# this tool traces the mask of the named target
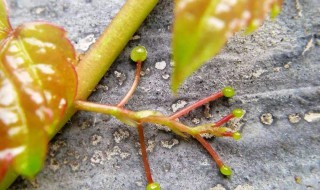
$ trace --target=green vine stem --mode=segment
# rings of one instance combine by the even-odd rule
[[[111,115],[130,126],[135,127],[139,124],[148,123],[157,124],[161,125],[166,126],[179,135],[184,136],[187,134],[193,136],[199,134],[209,133],[217,137],[234,137],[233,135],[239,132],[232,132],[231,129],[224,127],[216,127],[216,123],[212,123],[201,125],[194,127],[190,127],[181,123],[162,114],[160,112],[148,110],[140,111],[135,112],[135,111],[128,110],[124,108],[120,108],[116,106],[102,104],[84,101],[79,100],[75,102],[75,108],[78,110],[88,111],[93,112]]]
[[[78,78],[78,91],[76,99],[85,100],[91,93],[114,61],[118,56],[145,19],[158,2],[158,0],[148,0],[141,3],[141,0],[127,0],[124,5],[113,20],[94,45],[76,67]],[[18,176],[12,169],[9,169],[5,177],[0,184],[0,189],[3,190],[8,188]],[[55,135],[64,125],[76,111],[75,107],[70,107],[67,112],[63,120],[59,124],[56,131],[50,134],[50,139],[54,137]]]

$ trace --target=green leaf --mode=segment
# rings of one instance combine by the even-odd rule
[[[7,7],[5,2],[4,0],[0,0],[0,44],[2,43],[3,39],[5,39],[10,31],[12,30],[11,27],[10,23],[9,23]]]
[[[73,65],[75,61],[75,51],[66,36],[65,31],[58,27],[47,23],[36,22],[23,25],[19,27],[9,34],[0,48],[0,156],[0,162],[4,160],[10,155],[13,159],[12,164],[15,171],[19,174],[29,177],[34,176],[41,169],[44,162],[47,149],[48,139],[48,134],[53,132],[58,122],[64,114],[67,107],[72,105],[76,93],[77,81],[77,77]]]
[[[282,0],[175,0],[175,11],[174,9],[175,19],[173,33],[173,40],[172,44],[173,48],[173,59],[175,63],[172,79],[172,89],[176,92],[178,88],[184,80],[196,70],[205,62],[218,53],[219,51],[224,45],[229,37],[242,28],[248,27],[247,32],[251,32],[257,28],[263,21],[267,13],[272,9],[272,16],[274,17],[280,10]]]

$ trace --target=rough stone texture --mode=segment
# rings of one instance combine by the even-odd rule
[[[237,106],[246,109],[242,130],[244,139],[236,142],[229,139],[213,139],[209,141],[227,164],[232,167],[234,174],[230,179],[220,175],[217,167],[203,148],[194,140],[187,141],[149,125],[145,129],[146,137],[149,141],[149,157],[155,180],[166,190],[181,189],[209,189],[220,185],[227,190],[240,189],[320,189],[320,121],[309,123],[302,119],[297,123],[291,123],[288,119],[289,114],[299,114],[303,118],[306,112],[320,112],[320,17],[319,0],[285,0],[283,11],[275,22],[268,21],[251,36],[238,35],[230,39],[222,52],[188,79],[181,89],[179,97],[174,97],[169,90],[169,80],[165,80],[162,76],[170,74],[172,68],[169,63],[163,71],[154,67],[156,62],[164,61],[170,63],[170,36],[173,4],[171,0],[160,0],[159,4],[142,26],[134,40],[130,42],[90,98],[91,101],[111,104],[119,101],[131,84],[134,73],[134,66],[129,60],[130,49],[139,43],[145,45],[149,52],[149,56],[143,67],[143,71],[149,69],[142,78],[140,85],[127,107],[134,110],[155,109],[167,114],[172,114],[171,106],[179,100],[184,100],[189,104],[218,90],[227,85],[234,86],[237,91],[236,97],[229,101],[224,99],[210,104],[212,117],[206,120],[202,109],[197,109],[181,120],[186,123],[192,125],[192,118],[199,118],[202,123],[217,120]],[[145,189],[144,173],[137,143],[137,131],[110,117],[92,113],[78,112],[51,143],[47,163],[42,172],[30,183],[19,178],[10,189]],[[70,34],[71,40],[76,43],[92,34],[97,37],[123,4],[125,0],[81,0],[77,1],[61,0],[9,0],[12,22],[16,25],[22,22],[42,19],[63,26]],[[274,121],[269,127],[260,123],[260,116],[264,113],[272,113]],[[113,134],[120,129],[128,131],[129,135],[116,144]],[[162,141],[169,141],[174,138],[179,139],[179,144],[169,149],[160,146]],[[125,74],[125,79],[114,76],[115,71]],[[99,143],[92,144],[92,136],[99,136]]]

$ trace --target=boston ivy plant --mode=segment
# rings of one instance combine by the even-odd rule
[[[91,92],[142,22],[156,4],[158,0],[149,0],[142,5],[139,0],[128,0],[122,9],[94,46],[78,64],[76,60],[76,53],[65,32],[62,28],[46,22],[36,22],[23,24],[14,29],[10,25],[5,2],[0,0],[0,189],[6,189],[18,174],[30,178],[36,175],[41,169],[44,163],[48,142],[57,132],[68,118],[77,110],[92,111],[111,115],[138,130],[147,182],[147,189],[160,189],[160,185],[153,181],[148,161],[144,142],[143,127],[144,123],[160,124],[168,127],[175,133],[185,138],[192,137],[198,140],[214,159],[222,174],[228,176],[232,174],[232,170],[224,164],[208,142],[200,135],[208,133],[217,137],[231,137],[237,140],[241,138],[241,134],[221,125],[235,117],[242,118],[244,111],[238,108],[217,122],[191,127],[179,122],[178,118],[207,103],[222,97],[232,97],[235,93],[231,87],[227,87],[185,108],[170,116],[166,116],[157,111],[147,110],[134,112],[124,107],[133,94],[139,82],[141,66],[147,57],[147,50],[141,45],[132,50],[131,59],[137,63],[136,73],[132,87],[120,102],[114,105],[104,105],[85,101]],[[175,65],[172,80],[172,88],[175,92],[183,81],[193,72],[218,52],[233,33],[243,28],[249,33],[258,27],[270,9],[272,18],[279,12],[282,0],[175,0],[175,17],[172,46]],[[131,26],[125,31],[118,29],[124,26]]]

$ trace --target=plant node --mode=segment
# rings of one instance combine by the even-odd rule
[[[169,127],[172,131],[181,136],[186,138],[188,134],[198,140],[209,153],[220,169],[222,174],[228,176],[232,175],[232,170],[223,163],[219,156],[209,143],[201,136],[201,134],[208,133],[217,137],[231,137],[235,140],[239,140],[242,135],[238,132],[234,132],[230,129],[226,127],[220,127],[234,117],[241,118],[244,114],[244,110],[240,109],[234,109],[232,112],[215,123],[201,125],[194,127],[190,127],[176,120],[180,117],[187,114],[191,111],[207,103],[218,99],[224,96],[229,98],[235,96],[235,90],[231,87],[224,87],[222,90],[192,104],[170,116],[166,116],[156,111],[147,110],[135,112],[124,108],[124,106],[132,96],[139,82],[142,62],[147,58],[147,52],[144,46],[136,46],[131,52],[131,59],[137,63],[134,81],[131,88],[123,99],[116,106],[93,103],[79,100],[75,101],[75,109],[91,111],[112,115],[125,123],[132,126],[137,127],[138,131],[140,144],[141,144],[142,158],[145,170],[146,178],[149,185],[145,188],[148,190],[160,190],[160,184],[153,182],[150,166],[148,161],[143,129],[143,123],[150,123],[162,125]]]

